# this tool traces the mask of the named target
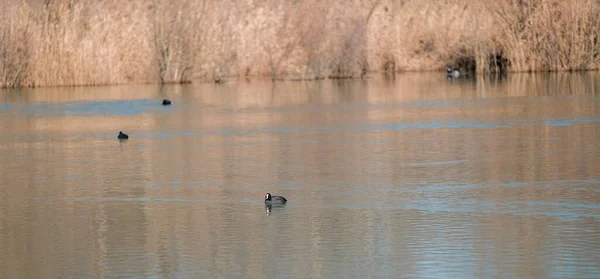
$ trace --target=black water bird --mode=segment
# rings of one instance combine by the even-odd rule
[[[162,101],[162,105],[171,105],[172,103],[170,100],[166,99],[165,99]]]
[[[268,205],[282,205],[286,203],[287,201],[287,199],[282,196],[272,195],[270,193],[266,193],[265,198],[265,204]]]
[[[123,140],[128,139],[129,137],[129,136],[121,131],[120,131],[118,135],[118,139]]]

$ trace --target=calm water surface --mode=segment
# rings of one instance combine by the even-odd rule
[[[600,278],[600,74],[511,76],[502,80],[446,80],[443,74],[407,74],[389,78],[350,81],[229,83],[212,85],[58,88],[0,92],[0,278]],[[262,200],[266,191],[289,198],[288,206],[266,210]],[[115,136],[122,130],[130,135],[129,141],[119,142]],[[171,99],[175,105],[164,107],[159,104],[163,97]]]

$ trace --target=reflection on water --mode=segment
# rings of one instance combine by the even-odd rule
[[[501,80],[446,80],[444,75],[407,74],[369,80],[273,83],[263,82],[210,85],[57,88],[0,92],[0,255],[0,278],[147,278],[315,277],[320,278],[599,278],[600,264],[596,253],[600,250],[600,154],[597,144],[600,132],[600,76],[593,74],[513,75]],[[284,195],[290,200],[286,206],[268,208],[262,203],[265,192]],[[116,137],[121,130],[131,135],[128,141],[119,142]],[[171,107],[160,106],[163,97],[174,101]]]

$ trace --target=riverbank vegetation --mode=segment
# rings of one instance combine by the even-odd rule
[[[9,0],[0,2],[0,87],[90,85],[140,83],[181,83],[195,81],[219,81],[231,78],[314,79],[360,77],[372,72],[389,72],[442,70],[448,65],[482,74],[494,74],[513,71],[597,70],[600,65],[600,2],[593,0],[336,0],[329,1],[309,0],[288,1],[270,0],[223,0],[219,1],[199,0],[106,1],[88,0]]]

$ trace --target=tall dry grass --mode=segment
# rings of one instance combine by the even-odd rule
[[[1,77],[0,84],[4,87],[18,87],[26,80],[29,74],[29,58],[31,54],[29,39],[30,40],[31,36],[28,22],[26,22],[26,11],[19,6],[9,5],[3,2],[0,6],[1,13],[0,14],[0,38],[0,71]]]
[[[152,61],[145,58],[152,57],[152,49],[147,40],[149,30],[146,18],[142,16],[147,6],[141,3],[99,1],[22,0],[18,1],[4,1],[0,14],[2,22],[0,26],[0,36],[18,38],[0,46],[0,52],[7,52],[9,57],[16,54],[15,49],[23,49],[27,56],[17,59],[19,66],[9,63],[0,64],[0,73],[14,72],[15,68],[25,69],[16,83],[3,83],[2,86],[46,86],[116,84],[132,82],[146,82],[154,80],[155,76],[152,72]],[[14,31],[5,27],[15,25]]]
[[[496,42],[504,51],[511,64],[511,70],[515,71],[560,70],[571,70],[598,69],[600,24],[600,2],[593,0],[533,0],[527,1],[521,0],[501,1],[497,2],[489,0],[489,8],[500,28]]]
[[[480,73],[494,73],[510,71],[543,71],[599,69],[600,2],[593,0],[336,0],[329,1],[307,0],[290,1],[268,0],[241,1],[235,0],[154,0],[150,1],[68,0],[10,0],[0,2],[0,87],[87,85],[159,82],[164,83],[260,76],[276,79],[307,79],[360,77],[368,72],[387,71],[439,70],[449,65]]]

